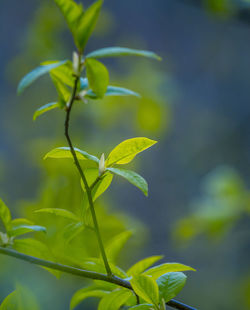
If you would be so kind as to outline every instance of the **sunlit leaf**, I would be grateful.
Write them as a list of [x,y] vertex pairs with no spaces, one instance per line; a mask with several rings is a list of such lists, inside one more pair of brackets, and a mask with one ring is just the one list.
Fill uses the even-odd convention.
[[55,75],[51,72],[50,75],[53,83],[57,91],[59,97],[59,101],[62,101],[66,103],[68,102],[71,96],[71,92],[70,91],[64,83]]
[[121,289],[123,290],[117,290],[110,293],[105,296],[100,302],[98,306],[98,310],[118,310],[122,307],[121,306],[125,304],[128,299],[132,294],[132,292],[126,289]]
[[160,299],[164,298],[165,302],[167,302],[173,298],[182,290],[185,285],[187,279],[186,275],[181,272],[171,272],[163,275],[159,277],[156,281],[158,285],[160,294]]
[[36,225],[26,225],[22,224],[24,225],[17,225],[14,227],[9,231],[9,235],[14,237],[22,235],[27,233],[34,232],[46,232],[46,228],[42,226]]
[[158,305],[159,299],[159,291],[158,286],[156,282],[152,277],[147,275],[141,274],[142,275],[133,276],[132,280],[130,282],[136,294],[142,298],[148,303],[156,305]]
[[128,269],[127,274],[131,276],[131,275],[135,275],[139,274],[143,272],[154,264],[158,261],[164,257],[162,256],[150,256],[152,257],[148,257],[138,262]]
[[147,197],[148,194],[148,185],[145,179],[138,174],[132,171],[123,169],[113,168],[107,168],[106,170],[118,175],[121,176],[127,180],[132,184],[139,188]]
[[197,271],[193,268],[182,264],[176,263],[165,263],[151,268],[147,270],[144,274],[146,275],[150,275],[151,276],[155,279],[159,278],[162,275],[169,272],[173,272],[190,271]]
[[[56,158],[61,159],[72,158],[72,155],[69,147],[58,147],[60,148],[56,148],[47,153],[44,157],[44,159],[51,158]],[[97,163],[99,163],[99,159],[95,156],[88,154],[88,153],[77,148],[74,148],[75,151],[78,159],[81,160],[91,160]]]
[[42,65],[38,67],[23,77],[18,86],[18,94],[20,94],[31,84],[41,76],[49,72],[53,69],[62,65],[66,63],[68,61],[64,60],[66,61],[55,62],[47,65]]
[[6,231],[8,231],[11,221],[11,214],[9,209],[1,199],[0,200],[0,218],[2,221],[5,227]]
[[86,62],[86,71],[89,84],[89,86],[92,90],[97,96],[98,98],[102,98],[105,94],[106,93],[109,82],[109,74],[107,68],[100,62],[94,59],[88,59]]
[[132,307],[128,308],[130,309],[139,310],[154,310],[154,306],[151,304],[139,304],[141,305],[136,305]]
[[76,223],[71,223],[65,226],[65,227],[62,232],[62,236],[66,244],[67,243],[68,243],[84,230],[85,227],[83,223],[82,222],[78,222]]
[[72,68],[72,64],[70,61],[66,61],[68,62],[63,65],[58,67],[50,71],[53,76],[57,77],[61,82],[72,88],[73,88],[74,84],[73,72]]
[[132,235],[132,231],[127,231],[123,232],[114,237],[111,241],[107,246],[106,249],[106,253],[109,260],[114,262],[115,260],[116,262],[117,257],[127,242],[131,237]]
[[80,304],[81,302],[90,297],[96,297],[101,298],[108,294],[109,292],[104,290],[98,289],[95,285],[87,287],[81,289],[76,292],[75,293],[72,298],[70,304],[70,310],[72,310]]
[[62,217],[66,219],[75,221],[79,221],[79,218],[73,213],[72,212],[65,209],[55,208],[43,208],[45,209],[40,209],[35,211],[35,213],[48,213],[57,216]]
[[37,118],[39,116],[45,113],[46,112],[56,108],[59,108],[60,106],[61,105],[57,102],[52,102],[50,103],[49,103],[41,107],[37,110],[35,112],[33,116],[33,118],[34,122]]
[[142,137],[136,137],[138,138],[134,138],[126,140],[122,142],[113,149],[109,155],[106,162],[106,166],[108,167],[115,164],[126,164],[133,160],[134,157],[139,153],[150,147],[156,143],[158,142],[156,141]]
[[108,57],[127,56],[137,56],[150,58],[158,60],[161,60],[161,57],[160,57],[156,54],[154,52],[142,50],[133,49],[121,47],[109,47],[107,48],[103,48],[92,52],[86,55],[86,58],[99,58]]
[[83,17],[81,17],[79,21],[77,26],[76,39],[76,43],[80,51],[83,51],[87,42],[95,27],[103,2],[103,0],[98,0],[88,8],[85,12]]

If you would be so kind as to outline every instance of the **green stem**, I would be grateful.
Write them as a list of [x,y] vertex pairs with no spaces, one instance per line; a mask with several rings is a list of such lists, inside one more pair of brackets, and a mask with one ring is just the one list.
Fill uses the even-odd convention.
[[83,182],[87,195],[91,213],[95,230],[99,245],[102,257],[107,273],[109,277],[112,277],[112,272],[108,262],[103,243],[99,227],[95,210],[92,196],[91,189],[88,184],[87,180],[78,160],[77,156],[72,143],[69,133],[69,128],[70,114],[72,109],[76,94],[77,90],[77,86],[79,81],[78,75],[75,79],[75,81],[73,89],[71,98],[66,108],[65,130],[65,135],[76,166]]

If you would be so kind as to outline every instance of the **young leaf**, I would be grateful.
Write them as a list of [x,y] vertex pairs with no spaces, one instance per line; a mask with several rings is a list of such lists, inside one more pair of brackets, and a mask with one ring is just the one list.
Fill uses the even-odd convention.
[[[69,147],[61,147],[53,149],[44,156],[44,160],[48,158],[56,158],[61,159],[72,158],[72,155]],[[88,153],[77,148],[74,148],[75,151],[79,160],[91,160],[99,164],[99,159],[95,156],[88,154]]]
[[61,82],[70,87],[73,88],[74,84],[73,73],[72,66],[72,62],[68,61],[67,62],[67,63],[50,71],[53,76],[57,77]]
[[71,93],[65,84],[55,75],[51,72],[50,74],[53,84],[54,84],[57,91],[59,97],[59,101],[63,101],[61,102],[66,103],[69,101],[71,94]]
[[31,232],[46,232],[46,228],[42,226],[34,225],[18,225],[14,227],[9,231],[9,235],[13,237],[15,237]]
[[88,59],[86,62],[86,72],[89,84],[90,87],[97,96],[98,98],[102,98],[105,94],[106,93],[109,82],[109,74],[107,68],[100,62],[94,59]]
[[[137,93],[131,90],[125,88],[114,86],[108,86],[106,91],[105,96],[133,96],[138,97],[140,98],[141,96]],[[86,96],[90,98],[91,99],[98,99],[97,95],[91,90],[88,90],[86,94]]]
[[60,106],[61,105],[57,102],[52,102],[50,103],[49,103],[43,106],[36,110],[33,116],[33,120],[34,122],[37,118],[39,116],[46,112],[56,108],[59,108]]
[[76,41],[77,46],[81,52],[82,51],[83,51],[87,42],[95,27],[103,2],[103,0],[98,0],[88,8],[85,12],[83,17],[81,17],[79,21],[77,26]]
[[[94,187],[92,190],[92,196],[94,202],[101,194],[102,194],[107,190],[111,183],[113,178],[113,175],[110,173],[105,173],[105,174]],[[98,178],[99,174],[99,173],[98,169],[94,168],[88,168],[90,169],[85,169],[84,172],[89,186],[94,183],[94,181]],[[85,191],[85,187],[81,179],[81,184],[83,191]]]
[[75,223],[71,223],[65,226],[65,227],[62,232],[62,235],[65,242],[67,244],[73,239],[80,233],[84,230],[85,227],[83,223],[82,222],[79,222]]
[[134,138],[126,140],[122,142],[113,149],[109,155],[106,162],[106,166],[109,167],[115,164],[126,164],[133,160],[134,157],[139,153],[150,147],[156,143],[158,142],[156,141],[142,137],[136,137],[138,138]]
[[124,56],[137,56],[150,58],[158,60],[161,60],[161,57],[160,57],[156,54],[154,52],[142,50],[133,49],[120,47],[107,47],[109,48],[105,48],[99,49],[88,54],[86,56],[87,60],[89,58],[97,58]]
[[158,305],[159,301],[159,290],[156,281],[151,277],[150,276],[141,274],[141,275],[134,276],[130,282],[136,294],[142,298],[148,303],[156,305]]
[[124,231],[113,238],[106,248],[106,252],[107,256],[110,261],[115,262],[120,252],[123,248],[127,242],[131,237],[132,236],[132,232],[130,231]]
[[73,35],[76,42],[77,44],[77,30],[80,19],[82,19],[84,14],[82,4],[77,4],[75,1],[71,0],[54,0],[57,5],[61,11]]
[[188,271],[197,271],[193,268],[182,264],[176,263],[165,263],[151,268],[147,270],[144,274],[146,275],[150,275],[151,276],[155,279],[159,278],[162,275],[169,272],[173,272]]
[[41,76],[49,72],[53,69],[62,65],[66,63],[68,61],[64,60],[66,61],[54,62],[53,63],[46,65],[42,65],[38,67],[23,77],[18,86],[18,94],[20,94],[30,85]]
[[140,310],[153,310],[155,309],[153,305],[151,304],[138,304],[140,305],[136,305],[134,306],[129,308],[129,309]]
[[79,290],[74,294],[71,300],[70,305],[70,310],[72,310],[76,307],[83,301],[87,298],[92,297],[96,297],[101,298],[108,294],[110,292],[99,289],[94,285],[92,286],[86,287]]
[[128,275],[130,276],[137,275],[143,272],[154,264],[158,261],[164,257],[162,256],[153,256],[146,258],[138,262],[131,267],[130,268],[127,272]]
[[7,232],[8,232],[9,226],[10,228],[11,220],[11,214],[9,209],[1,199],[0,200],[0,218],[2,221],[4,225]]
[[171,272],[163,275],[158,278],[156,282],[157,282],[159,289],[160,295],[160,299],[164,298],[165,302],[167,302],[173,298],[182,290],[185,285],[187,279],[186,275],[181,272]]
[[110,293],[105,296],[100,302],[98,306],[98,310],[119,310],[126,302],[133,293],[130,291],[126,289],[120,289],[122,290],[117,290]]
[[145,179],[138,174],[132,171],[123,169],[113,168],[107,168],[106,170],[123,177],[129,181],[129,182],[137,187],[147,196],[148,196],[148,185]]
[[72,221],[79,221],[79,218],[73,213],[65,209],[55,208],[43,208],[45,209],[40,209],[35,211],[35,213],[48,213],[57,216],[59,216]]

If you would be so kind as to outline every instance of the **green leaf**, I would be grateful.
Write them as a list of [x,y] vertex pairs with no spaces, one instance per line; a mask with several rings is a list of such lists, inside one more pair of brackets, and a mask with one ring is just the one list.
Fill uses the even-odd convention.
[[27,219],[23,218],[16,218],[18,219],[13,219],[11,222],[11,226],[10,230],[11,229],[17,226],[22,225],[33,225],[35,224],[31,221]]
[[100,62],[94,59],[88,59],[86,62],[86,72],[89,84],[89,85],[92,90],[97,96],[98,98],[102,98],[105,94],[106,93],[109,82],[109,74],[107,68]]
[[[34,239],[28,238],[26,239],[15,239],[14,242],[13,248],[17,251],[25,254],[28,255],[34,256],[39,258],[47,260],[54,261],[54,258],[51,253],[49,249],[45,244],[40,241]],[[59,271],[44,267],[42,267],[57,277],[59,277],[61,273],[60,271]]]
[[139,304],[141,305],[136,305],[132,307],[128,308],[130,309],[141,310],[154,310],[154,306],[151,304]]
[[1,199],[0,200],[0,217],[4,225],[7,232],[8,232],[9,226],[10,228],[11,220],[11,214],[9,209]]
[[150,275],[151,276],[155,279],[159,278],[162,275],[169,272],[173,272],[188,271],[197,271],[193,268],[182,264],[176,263],[165,263],[151,268],[147,270],[144,274],[146,275]]
[[74,80],[73,75],[74,74],[72,68],[72,63],[71,61],[67,61],[65,64],[52,70],[51,69],[51,74],[53,74],[53,76],[57,77],[61,82],[70,87],[73,88],[74,84]]
[[[61,147],[53,149],[44,156],[44,160],[48,158],[56,158],[61,159],[72,158],[72,155],[69,147]],[[95,156],[88,154],[88,153],[77,148],[74,148],[75,151],[77,155],[78,160],[91,160],[99,164],[99,159]]]
[[18,225],[14,227],[9,231],[9,235],[14,237],[22,235],[27,233],[34,232],[46,232],[46,228],[42,226],[36,225]]
[[121,176],[127,180],[132,184],[137,187],[147,196],[148,196],[148,185],[145,179],[138,174],[132,171],[123,169],[113,168],[107,168],[106,170],[118,175]]
[[83,51],[87,42],[93,31],[95,27],[103,2],[103,0],[98,0],[88,8],[85,12],[83,17],[81,17],[79,21],[77,26],[76,39],[76,44],[80,51]]
[[105,296],[100,302],[98,306],[98,310],[118,310],[120,309],[122,305],[124,305],[129,298],[132,294],[132,292],[126,289],[120,289],[122,290],[117,290],[110,293]]
[[74,294],[71,300],[70,305],[70,310],[72,310],[76,307],[83,301],[87,298],[92,297],[96,297],[101,298],[108,294],[110,292],[102,290],[101,290],[97,288],[97,287],[93,285],[93,286],[86,287],[79,290]]
[[158,60],[161,60],[161,57],[160,57],[156,54],[154,52],[142,50],[133,49],[120,47],[107,47],[109,48],[105,48],[99,49],[90,53],[86,55],[86,58],[101,58],[108,57],[127,56],[138,56],[150,58]]
[[75,1],[71,0],[54,0],[57,5],[61,11],[73,35],[76,42],[77,44],[77,30],[79,22],[83,17],[84,15],[83,8],[82,4],[77,4]]
[[[99,181],[94,187],[92,190],[92,195],[93,201],[94,201],[107,190],[111,183],[113,178],[113,175],[110,173],[105,173]],[[98,177],[99,175],[99,170],[96,168],[87,168],[89,169],[85,169],[84,172],[86,178],[89,185],[90,187],[92,183],[93,184]],[[85,191],[85,187],[82,180],[81,181],[81,186],[83,190],[84,191]]]
[[37,302],[36,298],[30,290],[22,285],[17,285],[17,289],[6,297],[2,303],[0,307],[0,310],[25,310],[23,309],[32,310],[39,310],[40,308]]
[[75,221],[79,221],[79,218],[73,213],[65,209],[55,208],[43,208],[45,209],[40,209],[35,211],[35,213],[48,213],[53,215],[62,217],[66,219]]
[[159,300],[159,290],[156,281],[150,276],[141,274],[141,275],[134,276],[130,282],[136,294],[142,298],[148,303],[153,304],[158,306]]
[[71,92],[70,91],[64,83],[55,75],[51,72],[50,75],[53,83],[57,91],[59,97],[59,101],[66,103],[68,102],[71,96]]
[[106,166],[109,167],[115,164],[126,164],[132,161],[135,156],[139,153],[150,147],[156,143],[158,142],[156,141],[142,137],[138,137],[136,138],[128,139],[122,142],[113,149],[109,155],[106,162]]
[[57,102],[52,102],[50,103],[49,103],[43,106],[36,110],[33,116],[33,118],[34,122],[37,118],[39,116],[46,112],[56,108],[59,108],[60,106],[61,105]]
[[167,302],[173,298],[182,290],[185,285],[187,279],[186,275],[181,272],[171,272],[163,275],[158,278],[156,282],[157,282],[159,289],[160,295],[160,299],[164,298],[165,302]]
[[30,85],[41,76],[49,72],[53,69],[62,65],[66,63],[68,61],[64,60],[66,61],[55,62],[47,65],[42,65],[38,67],[23,77],[18,86],[18,94],[20,94]]
[[73,239],[80,233],[84,230],[85,227],[83,223],[82,222],[79,222],[75,223],[71,223],[65,226],[65,227],[62,232],[62,236],[66,244],[70,242]]
[[106,248],[106,253],[109,260],[114,262],[115,260],[116,262],[117,257],[127,242],[131,237],[132,235],[132,231],[124,231],[113,238]]
[[146,258],[138,262],[131,267],[130,268],[127,272],[128,275],[130,276],[139,274],[143,272],[154,264],[158,261],[164,257],[162,256],[153,256]]
[[[141,96],[137,93],[133,91],[122,87],[112,86],[108,86],[106,91],[105,96],[133,96],[138,97],[140,98]],[[92,99],[98,99],[97,95],[91,90],[88,90],[86,96]]]

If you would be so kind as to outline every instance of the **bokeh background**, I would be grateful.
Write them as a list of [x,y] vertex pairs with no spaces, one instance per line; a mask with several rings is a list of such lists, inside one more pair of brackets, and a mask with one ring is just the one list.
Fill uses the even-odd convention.
[[[124,1],[106,0],[94,35],[88,45],[88,51],[107,46],[125,46],[152,50],[164,57],[161,63],[136,58],[110,59],[104,61],[111,73],[112,84],[125,86],[141,93],[142,99],[118,98],[76,107],[72,121],[72,135],[77,146],[95,154],[108,153],[119,141],[136,136],[145,136],[160,141],[155,147],[139,156],[131,167],[147,178],[149,185],[149,197],[145,198],[138,190],[120,179],[116,179],[100,204],[101,224],[107,235],[126,229],[134,228],[135,234],[129,242],[119,262],[122,266],[127,267],[145,256],[164,254],[166,262],[177,261],[197,268],[197,273],[189,273],[187,285],[177,298],[202,310],[219,309],[250,309],[250,230],[249,226],[250,198],[249,186],[250,180],[250,86],[250,2],[246,0],[130,0]],[[42,207],[64,207],[73,210],[82,202],[78,179],[71,163],[43,162],[41,157],[52,148],[65,145],[63,133],[63,113],[52,112],[33,123],[32,114],[40,106],[55,99],[56,94],[47,76],[38,81],[19,98],[16,94],[16,86],[21,77],[44,60],[71,58],[73,43],[60,13],[51,0],[1,1],[0,18],[1,47],[0,52],[0,140],[0,196],[9,206],[14,216],[28,216],[38,220],[33,211]],[[68,309],[71,296],[76,289],[86,284],[80,279],[63,275],[60,281],[43,270],[25,263],[1,257],[1,289],[0,296],[1,300],[14,289],[16,282],[24,284],[31,289],[36,296],[42,309]],[[89,301],[78,309],[93,309],[95,303]],[[58,240],[51,231],[51,246],[56,248]],[[83,239],[86,245],[92,237],[87,234]],[[108,220],[107,214],[111,214],[116,218]],[[83,5],[88,5],[92,1],[86,0]],[[47,225],[56,223],[54,218]],[[64,250],[58,245],[58,253]]]

